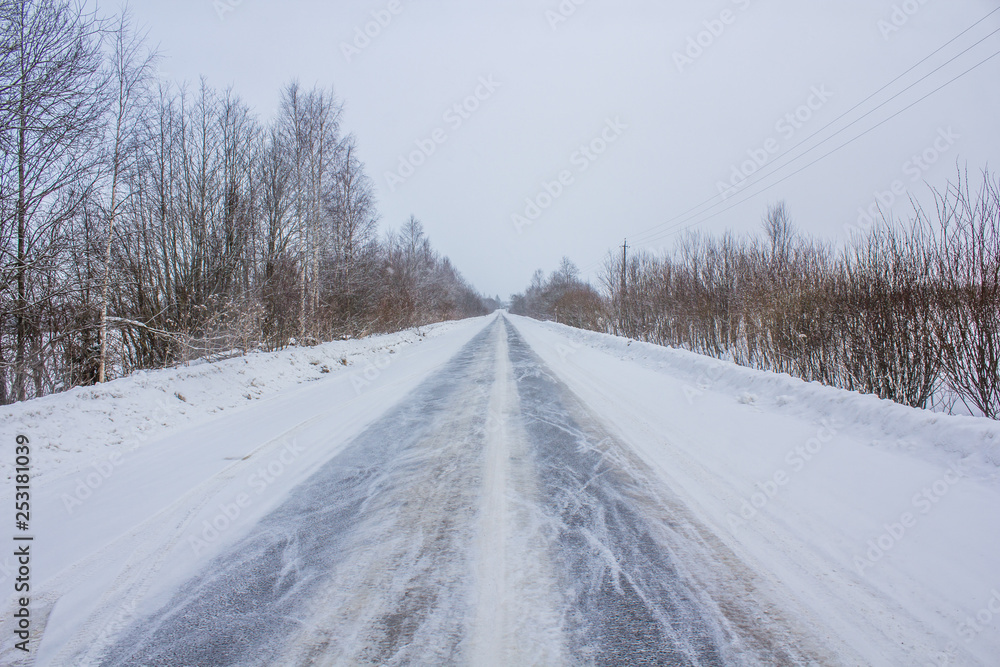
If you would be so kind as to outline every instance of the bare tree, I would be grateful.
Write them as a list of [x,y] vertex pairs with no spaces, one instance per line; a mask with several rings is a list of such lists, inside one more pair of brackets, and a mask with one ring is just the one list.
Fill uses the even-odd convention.
[[[97,180],[104,84],[100,43],[102,24],[82,6],[57,0],[21,0],[6,8],[4,19],[12,22],[3,28],[11,58],[16,64],[13,81],[4,81],[14,122],[8,126],[4,143],[12,147],[11,157],[3,167],[14,172],[3,177],[12,187],[15,248],[4,259],[4,274],[13,274],[14,292],[11,299],[5,279],[3,312],[14,316],[13,400],[24,400],[28,395],[28,378],[34,378],[34,394],[42,394],[45,335],[41,309],[56,284],[45,279],[52,274],[64,224],[84,205]],[[11,219],[4,216],[5,227]]]
[[541,269],[535,272],[527,289],[523,294],[513,295],[511,299],[511,313],[530,316],[538,319],[551,320],[576,327],[595,330],[601,328],[605,321],[605,306],[598,292],[590,285],[580,279],[578,267],[567,257],[563,257],[558,268],[547,279]]
[[295,230],[292,214],[294,205],[292,183],[292,164],[287,146],[277,128],[273,126],[269,130],[257,164],[263,231],[261,290],[264,303],[264,335],[272,348],[284,346],[294,333],[291,323],[293,309],[288,306],[294,302],[295,269],[293,257],[290,252]]
[[123,204],[129,197],[122,194],[123,172],[128,168],[133,168],[136,159],[142,150],[145,131],[143,115],[149,107],[149,86],[155,55],[147,51],[144,43],[145,37],[134,29],[129,8],[125,6],[122,10],[113,34],[113,48],[111,56],[111,124],[113,135],[111,141],[110,153],[108,202],[102,209],[107,222],[103,273],[101,281],[99,332],[99,361],[97,383],[105,382],[107,360],[108,306],[111,277],[112,244],[115,234],[115,224]]
[[383,243],[375,235],[378,216],[372,185],[357,154],[356,138],[340,136],[342,106],[331,92],[286,87],[280,117],[265,127],[233,90],[214,91],[203,78],[194,93],[162,84],[153,100],[150,71],[153,61],[127,10],[106,24],[70,0],[0,1],[0,257],[0,403],[24,399],[130,372],[205,356],[288,344],[295,334],[303,343],[380,331],[482,312],[483,302],[448,260],[435,254],[418,221]]
[[299,259],[300,311],[299,338],[305,340],[311,333],[309,324],[319,305],[319,260],[324,246],[329,194],[341,155],[340,125],[343,108],[332,93],[317,89],[304,94],[294,81],[283,90],[280,125],[292,165],[293,210]]
[[334,285],[341,294],[345,303],[348,317],[355,310],[356,290],[359,286],[355,282],[361,251],[373,240],[378,220],[373,185],[357,155],[356,141],[352,134],[343,141],[343,161],[335,174],[329,210],[332,225],[333,255],[335,276]]
[[[612,317],[605,328],[614,333],[684,348],[748,365],[868,393],[916,407],[930,406],[942,390],[942,376],[972,412],[992,416],[1000,415],[1000,379],[996,371],[1000,358],[1000,186],[988,174],[979,195],[971,195],[966,178],[937,197],[938,221],[937,232],[920,209],[908,225],[887,219],[838,253],[829,246],[796,233],[783,203],[769,208],[763,223],[765,239],[689,234],[680,239],[673,253],[661,257],[638,252],[623,265],[617,253],[610,254],[602,276]],[[536,316],[544,312],[541,286],[533,285],[515,300],[518,308]]]
[[995,419],[1000,418],[1000,270],[1000,183],[995,175],[985,171],[978,194],[971,191],[968,177],[960,173],[956,182],[943,193],[934,193],[940,229],[936,257],[942,284],[934,312],[939,344],[938,351],[950,386],[969,409]]

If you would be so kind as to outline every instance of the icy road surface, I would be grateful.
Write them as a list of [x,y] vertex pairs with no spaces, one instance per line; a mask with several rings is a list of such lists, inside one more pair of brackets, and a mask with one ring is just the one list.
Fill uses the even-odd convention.
[[[503,314],[363,339],[152,372],[0,409],[0,442],[29,433],[37,460],[32,481],[31,655],[16,649],[12,602],[0,616],[0,663],[30,667],[110,665],[733,665],[995,666],[1000,648],[1000,426],[994,421],[936,414],[672,349]],[[0,588],[10,592],[17,568],[12,553],[0,553]],[[13,480],[0,459],[0,506],[13,507]]]
[[246,534],[153,609],[86,644],[69,643],[58,664],[144,665],[539,664],[657,665],[804,664],[825,661],[808,637],[790,635],[790,627],[754,588],[754,575],[684,508],[668,487],[621,442],[612,437],[545,365],[506,319],[499,317],[463,347],[461,351],[287,495]]

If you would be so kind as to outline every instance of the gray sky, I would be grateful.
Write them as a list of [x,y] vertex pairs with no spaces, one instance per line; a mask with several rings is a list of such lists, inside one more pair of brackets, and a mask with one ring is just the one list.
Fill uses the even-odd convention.
[[[203,74],[215,88],[231,86],[266,120],[274,115],[281,87],[295,77],[304,85],[332,86],[347,105],[345,129],[356,133],[367,169],[377,188],[383,228],[396,228],[412,213],[422,220],[432,241],[480,291],[505,297],[524,288],[537,267],[551,272],[566,254],[593,280],[607,251],[627,237],[635,247],[671,248],[679,229],[692,225],[710,232],[755,230],[768,204],[784,199],[798,228],[828,239],[840,239],[879,192],[908,189],[926,200],[927,184],[941,186],[954,175],[956,159],[975,173],[1000,155],[1000,56],[990,61],[828,157],[824,156],[1000,50],[1000,32],[784,169],[776,169],[1000,27],[999,11],[900,81],[788,155],[781,155],[820,130],[992,11],[998,2],[983,0],[720,0],[680,3],[639,0],[508,0],[492,3],[449,0],[370,0],[347,2],[240,0],[131,0],[134,12],[164,55],[161,71],[174,80],[195,82]],[[720,205],[688,220],[678,215],[719,194],[719,182],[732,179],[734,171],[758,173]],[[801,168],[801,172],[756,195],[752,194]],[[375,37],[354,40],[367,28]]]

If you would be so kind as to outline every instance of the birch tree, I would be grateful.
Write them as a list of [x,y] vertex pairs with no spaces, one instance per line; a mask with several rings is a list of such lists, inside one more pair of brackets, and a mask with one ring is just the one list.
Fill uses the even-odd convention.
[[55,262],[63,227],[85,203],[99,177],[98,165],[105,84],[102,69],[101,35],[103,26],[83,5],[57,0],[20,0],[6,5],[3,18],[8,77],[4,82],[8,118],[4,125],[4,143],[10,152],[4,164],[3,186],[10,191],[13,216],[4,216],[3,226],[13,225],[0,236],[13,238],[3,257],[3,320],[13,319],[14,328],[12,393],[0,399],[27,399],[29,380],[33,380],[35,396],[43,393],[43,356],[46,343],[41,307],[51,295],[55,282]]
[[155,55],[146,49],[144,36],[135,31],[128,7],[124,7],[119,17],[113,36],[110,72],[111,114],[110,126],[112,130],[110,153],[108,157],[109,182],[106,205],[102,207],[106,225],[103,272],[100,289],[99,346],[98,382],[103,383],[106,379],[109,293],[111,283],[112,245],[116,231],[116,221],[128,195],[122,193],[123,173],[127,168],[133,168],[137,157],[144,149],[143,142],[146,132],[143,115],[149,107],[149,86]]

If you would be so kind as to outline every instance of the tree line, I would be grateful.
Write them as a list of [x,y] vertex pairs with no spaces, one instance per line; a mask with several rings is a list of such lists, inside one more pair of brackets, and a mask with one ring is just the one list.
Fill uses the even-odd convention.
[[601,294],[589,284],[580,279],[579,271],[569,258],[563,257],[559,268],[546,278],[543,271],[538,270],[534,273],[529,286],[524,293],[512,295],[508,310],[515,315],[522,315],[545,320],[552,320],[579,328],[598,330],[604,325],[605,302]]
[[[686,349],[758,369],[791,374],[795,377],[874,395],[914,407],[963,412],[1000,419],[1000,179],[986,170],[974,185],[964,172],[942,190],[933,191],[933,205],[927,208],[913,201],[914,214],[904,221],[885,216],[866,230],[854,230],[848,244],[838,247],[796,232],[784,203],[769,208],[763,220],[763,234],[751,235],[686,233],[669,253],[642,252],[625,257],[610,252],[602,270],[600,299],[589,301],[589,312],[559,321],[639,340]],[[556,319],[546,300],[519,295],[513,302],[523,313],[543,319]],[[543,294],[546,288],[537,275],[529,294]]]
[[155,58],[127,12],[106,18],[70,0],[0,0],[0,405],[213,354],[282,347],[374,333],[488,312],[488,305],[432,247],[419,221],[412,217],[397,231],[380,236],[374,188],[358,156],[357,139],[342,128],[343,104],[331,91],[289,83],[282,91],[278,117],[263,122],[233,90],[214,90],[203,79],[193,91],[158,78]]

